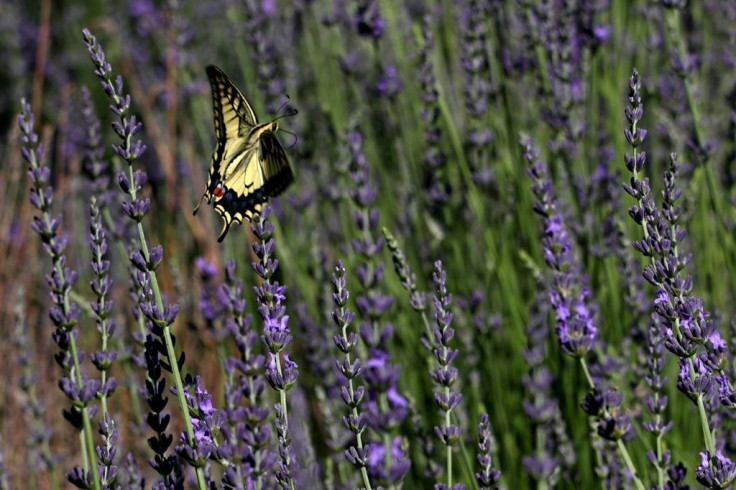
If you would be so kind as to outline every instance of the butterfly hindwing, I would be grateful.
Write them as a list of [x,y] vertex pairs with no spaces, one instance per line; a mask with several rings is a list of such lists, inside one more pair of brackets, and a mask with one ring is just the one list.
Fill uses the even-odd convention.
[[264,178],[264,186],[268,195],[272,196],[276,196],[283,192],[294,179],[294,175],[285,152],[280,143],[273,132],[269,131],[265,131],[261,136],[260,141],[260,148],[261,158],[259,163],[262,166]]
[[224,223],[218,241],[222,241],[232,223],[240,223],[244,220],[251,221],[259,215],[268,196],[264,188],[264,180],[259,161],[259,155],[255,148],[247,151],[241,162],[223,183],[224,194],[215,204],[215,210],[222,216]]

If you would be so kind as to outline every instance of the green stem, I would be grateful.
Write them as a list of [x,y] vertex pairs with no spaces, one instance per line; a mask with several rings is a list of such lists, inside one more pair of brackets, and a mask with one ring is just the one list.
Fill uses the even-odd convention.
[[[196,441],[190,414],[188,409],[176,353],[172,339],[170,325],[165,325],[162,330],[162,335],[166,348],[169,365],[176,389],[178,402],[184,421],[189,443],[196,449]],[[147,273],[150,281],[157,308],[160,313],[164,313],[164,306],[160,289],[155,271],[149,269]],[[146,263],[150,263],[150,255],[142,223],[138,220],[137,228],[141,252]],[[131,184],[130,189],[130,196],[135,202],[137,195],[132,162],[128,162],[128,177]],[[204,490],[207,486],[202,467],[194,467],[199,489]],[[127,135],[125,142],[127,148],[131,147],[131,135]],[[127,117],[121,117],[124,128],[127,123]]]
[[[96,456],[93,437],[93,432],[90,417],[86,406],[77,408],[81,411],[83,426],[83,446],[89,466],[85,469],[92,475],[94,488],[96,490],[101,490],[101,484],[96,464]],[[83,385],[83,380],[81,374],[75,337],[72,332],[69,332],[70,348],[74,364],[74,376],[77,387],[81,389]]]
[[637,475],[635,466],[629,454],[625,444],[620,438],[616,442],[618,448],[624,460],[626,465],[630,472],[635,485],[638,490],[646,490],[646,488],[642,482]]
[[[630,473],[637,490],[644,490],[646,488],[638,476],[636,467],[631,459],[625,444],[623,440],[619,438],[616,441],[617,446],[622,457]],[[579,358],[580,363],[590,388],[595,390],[596,386],[595,383],[591,376],[586,362],[584,358]],[[608,418],[609,414],[605,409],[601,415]]]

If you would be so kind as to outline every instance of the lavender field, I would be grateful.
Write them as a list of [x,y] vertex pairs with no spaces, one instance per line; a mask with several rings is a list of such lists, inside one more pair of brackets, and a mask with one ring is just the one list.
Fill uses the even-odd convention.
[[[731,0],[435,0],[343,0],[101,1],[3,0],[0,4],[0,133],[0,324],[3,371],[0,389],[0,490],[81,488],[306,489],[643,489],[731,488],[736,476],[736,70],[736,4]],[[296,178],[253,222],[234,224],[221,244],[222,218],[206,202],[192,215],[205,189],[216,140],[208,65],[221,67],[249,100],[262,123],[280,117],[278,135]]]

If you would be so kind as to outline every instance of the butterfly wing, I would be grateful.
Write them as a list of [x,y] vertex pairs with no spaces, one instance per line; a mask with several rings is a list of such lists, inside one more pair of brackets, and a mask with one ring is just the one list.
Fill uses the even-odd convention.
[[229,77],[220,69],[212,64],[206,68],[212,91],[215,131],[218,141],[220,140],[242,136],[259,123],[251,106]]
[[224,194],[215,204],[215,210],[222,216],[224,223],[218,241],[222,241],[233,223],[242,223],[243,220],[252,221],[258,217],[269,197],[274,197],[283,192],[294,179],[294,175],[285,152],[273,132],[267,130],[261,133],[258,144],[244,153],[241,160],[227,176],[223,182]]
[[265,131],[261,136],[260,141],[260,151],[261,155],[260,162],[264,178],[264,188],[267,195],[273,197],[277,196],[285,190],[294,180],[294,175],[285,152],[283,148],[273,132],[269,131]]

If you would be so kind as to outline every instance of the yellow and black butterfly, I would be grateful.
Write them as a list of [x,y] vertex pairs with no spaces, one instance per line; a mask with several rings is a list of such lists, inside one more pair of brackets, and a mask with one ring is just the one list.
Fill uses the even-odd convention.
[[195,210],[195,215],[205,197],[209,204],[215,201],[214,208],[222,216],[224,223],[218,242],[223,240],[233,222],[252,221],[257,218],[269,197],[277,196],[295,179],[285,152],[275,135],[279,125],[276,120],[259,124],[255,114],[249,103],[225,73],[216,66],[211,65],[206,68],[212,91],[216,144],[208,177],[207,187]]

